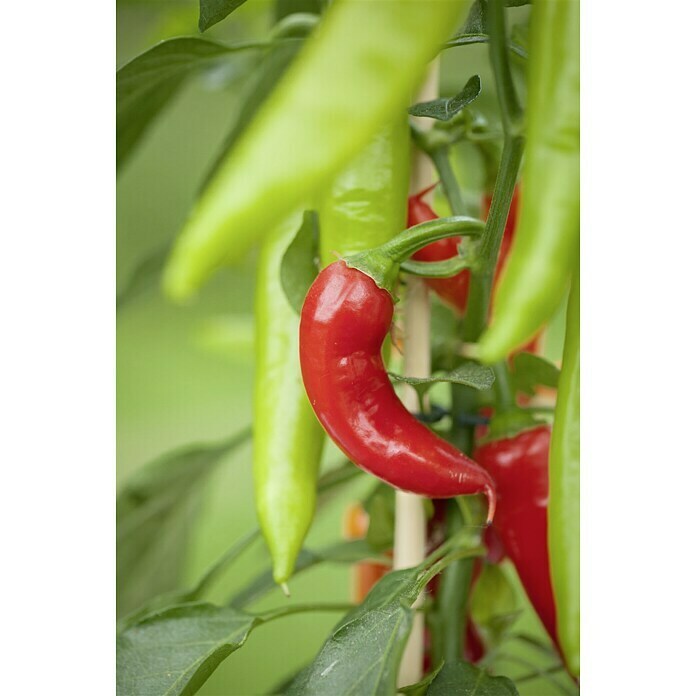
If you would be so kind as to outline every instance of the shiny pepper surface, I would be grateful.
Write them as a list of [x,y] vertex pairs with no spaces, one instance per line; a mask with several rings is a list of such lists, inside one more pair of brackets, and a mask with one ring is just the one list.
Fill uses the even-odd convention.
[[467,494],[484,493],[488,499],[490,520],[495,510],[495,487],[491,476],[457,449],[436,435],[407,411],[394,391],[384,366],[380,350],[391,326],[394,310],[391,294],[378,287],[372,278],[339,260],[323,270],[310,288],[302,310],[300,326],[300,359],[305,388],[317,416],[331,438],[354,463],[396,488],[432,498],[444,498]]
[[506,552],[515,566],[520,579],[531,602],[550,636],[556,641],[556,609],[551,582],[547,533],[548,527],[547,516],[549,483],[548,472],[549,449],[551,432],[547,425],[522,432],[513,437],[495,441],[479,446],[474,453],[475,458],[495,479],[499,498],[498,509],[493,526],[501,539]]

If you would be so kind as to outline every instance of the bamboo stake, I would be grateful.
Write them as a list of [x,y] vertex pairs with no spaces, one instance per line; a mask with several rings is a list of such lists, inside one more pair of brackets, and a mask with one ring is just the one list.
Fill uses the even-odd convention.
[[[404,373],[410,376],[425,377],[430,375],[430,307],[427,287],[422,279],[411,276],[407,280],[404,316]],[[412,567],[422,562],[425,557],[426,541],[426,524],[423,502],[419,496],[397,490],[396,495],[396,514],[394,548],[394,569]],[[398,685],[403,686],[419,681],[422,676],[424,645],[424,617],[422,612],[416,612],[411,633],[404,652],[398,678]],[[435,173],[430,159],[421,151],[414,151],[410,187],[411,193],[417,193],[433,182]],[[439,61],[435,60],[431,65],[416,102],[428,101],[438,97]],[[410,411],[415,412],[420,408],[415,390],[409,387],[403,392],[403,402]],[[429,119],[414,119],[421,128],[429,128],[433,122]],[[422,605],[422,594],[414,606]]]

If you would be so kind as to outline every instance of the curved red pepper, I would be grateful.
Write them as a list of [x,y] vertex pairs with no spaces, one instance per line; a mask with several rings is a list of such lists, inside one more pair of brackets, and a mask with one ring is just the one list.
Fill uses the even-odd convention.
[[[425,279],[426,284],[431,288],[446,302],[456,309],[458,313],[463,314],[467,305],[470,277],[469,269],[465,269],[454,276],[447,278],[429,278]],[[414,260],[429,262],[446,260],[458,255],[457,247],[462,237],[452,237],[433,242],[413,254]],[[431,220],[437,219],[438,216],[432,208],[423,200],[423,196],[430,191],[432,187],[410,197],[408,203],[408,227]]]
[[503,543],[506,552],[515,566],[526,593],[550,636],[556,641],[556,612],[551,583],[547,535],[548,475],[548,457],[551,430],[547,425],[518,433],[513,437],[484,444],[475,450],[474,457],[495,478],[498,494],[498,512],[493,525]]
[[464,494],[484,493],[488,500],[490,521],[493,517],[496,503],[495,486],[490,475],[469,458],[418,421],[403,405],[396,394],[385,370],[381,354],[381,346],[390,329],[394,310],[392,297],[364,273],[338,260],[322,270],[309,290],[302,309],[300,325],[300,359],[304,385],[316,415],[331,438],[354,463],[396,488],[432,498],[446,498]]

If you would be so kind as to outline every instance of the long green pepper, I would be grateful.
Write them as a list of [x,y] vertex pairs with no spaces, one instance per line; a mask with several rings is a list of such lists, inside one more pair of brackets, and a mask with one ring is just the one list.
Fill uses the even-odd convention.
[[557,628],[559,640],[568,669],[573,675],[578,676],[580,671],[580,424],[580,284],[579,267],[576,267],[568,305],[566,332],[562,367],[559,383],[556,409],[549,453],[549,489],[548,524],[549,546],[552,581],[557,610]]
[[280,271],[283,256],[301,224],[301,216],[292,216],[269,235],[263,243],[259,259],[255,303],[256,341],[256,360],[254,390],[253,459],[256,509],[261,528],[272,557],[274,578],[277,583],[285,583],[292,574],[296,559],[313,518],[315,509],[317,478],[325,436],[305,393],[300,373],[298,347],[299,317],[291,307],[281,286]]
[[325,266],[347,255],[370,249],[386,242],[405,228],[410,167],[410,137],[405,103],[400,116],[381,128],[368,144],[333,181],[319,205],[320,245],[321,265]]
[[579,0],[535,0],[532,6],[528,80],[529,89],[527,138],[519,224],[507,263],[494,298],[491,323],[479,342],[479,356],[484,362],[495,363],[530,340],[551,317],[565,295],[579,250]]
[[409,97],[422,78],[426,66],[452,32],[468,3],[464,0],[364,2],[335,0],[299,55],[226,158],[196,204],[176,244],[164,274],[164,289],[171,298],[181,300],[190,296],[210,274],[223,265],[240,259],[253,243],[262,239],[276,223],[304,207],[370,140]]

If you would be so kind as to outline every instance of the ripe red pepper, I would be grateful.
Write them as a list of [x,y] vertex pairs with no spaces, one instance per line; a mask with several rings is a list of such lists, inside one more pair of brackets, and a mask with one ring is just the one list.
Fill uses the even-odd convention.
[[[463,314],[467,305],[470,277],[470,271],[466,269],[449,278],[429,278],[425,279],[426,284],[436,292],[440,297],[454,308],[459,314]],[[462,237],[452,237],[436,241],[417,251],[413,256],[414,260],[430,262],[446,260],[458,255],[458,246]],[[432,186],[410,197],[408,203],[408,228],[429,220],[433,220],[438,217],[434,210],[423,200],[423,196],[429,192]]]
[[[449,278],[430,278],[425,281],[439,296],[460,314],[464,313],[467,305],[470,279],[470,271],[466,269]],[[434,242],[414,253],[413,258],[419,261],[441,261],[457,256],[461,237],[451,237]],[[496,283],[507,258],[513,239],[517,220],[518,198],[518,188],[515,188],[505,228],[495,274],[494,284]],[[408,227],[439,217],[423,199],[424,195],[430,191],[430,187],[410,197],[408,204]],[[484,220],[488,215],[492,199],[491,194],[485,194],[482,201],[482,209]]]
[[474,451],[474,458],[495,478],[498,494],[498,511],[493,526],[500,538],[507,554],[515,566],[526,593],[550,636],[556,643],[556,611],[551,582],[547,534],[548,476],[548,459],[551,432],[549,426],[542,426],[523,431],[512,437],[483,444]]
[[495,485],[491,476],[475,462],[419,422],[402,404],[394,390],[385,369],[381,354],[382,344],[390,329],[394,311],[393,299],[389,292],[379,287],[371,277],[340,260],[322,270],[309,290],[302,309],[300,325],[300,361],[305,388],[316,415],[331,438],[355,464],[397,488],[431,498],[446,498],[466,494],[484,493],[488,500],[488,520],[493,518],[496,502]]

